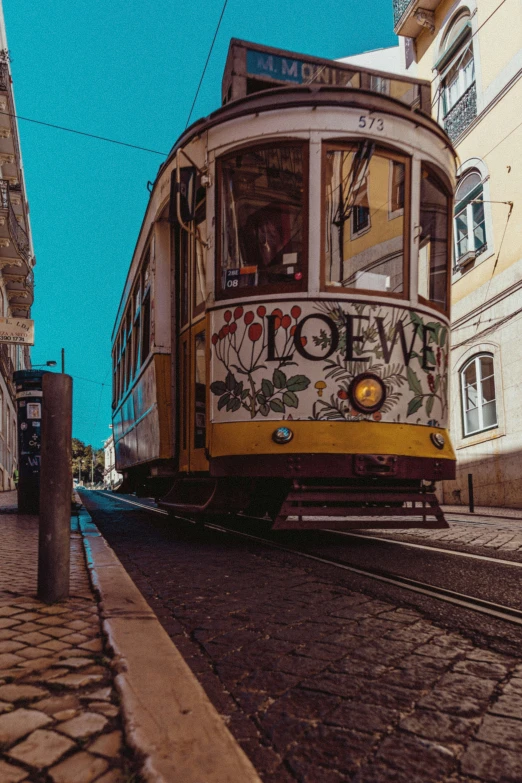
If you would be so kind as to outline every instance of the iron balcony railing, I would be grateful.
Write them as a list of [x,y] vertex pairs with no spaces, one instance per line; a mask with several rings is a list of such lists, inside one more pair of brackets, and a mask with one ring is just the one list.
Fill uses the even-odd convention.
[[402,17],[409,6],[413,4],[414,0],[393,0],[394,27],[397,27],[398,23]]
[[476,85],[474,81],[450,110],[443,120],[444,128],[451,140],[455,141],[477,116],[477,108]]
[[8,63],[0,61],[0,90],[7,91],[9,86],[10,81]]
[[0,180],[0,208],[7,211],[7,215],[9,234],[11,239],[14,243],[18,253],[28,264],[31,257],[29,238],[26,232],[18,222],[18,221],[9,196],[9,183],[5,180]]

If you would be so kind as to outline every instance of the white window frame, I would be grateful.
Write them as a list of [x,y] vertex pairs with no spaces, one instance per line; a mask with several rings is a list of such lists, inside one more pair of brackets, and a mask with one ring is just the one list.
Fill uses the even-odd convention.
[[[493,354],[488,352],[481,352],[470,357],[461,368],[459,372],[460,380],[463,437],[474,436],[498,428],[499,424],[498,405],[498,385],[496,382],[495,359]],[[478,427],[470,431],[467,427],[466,393],[465,372],[474,363],[475,367],[477,382],[477,404],[476,409],[478,413]],[[495,423],[485,426],[483,416],[483,410],[486,404],[491,404],[491,402],[495,402]],[[493,377],[495,395],[493,400],[489,400],[485,401],[483,395],[483,382]],[[483,377],[481,359],[486,358],[491,360],[493,368],[493,372],[491,376]]]

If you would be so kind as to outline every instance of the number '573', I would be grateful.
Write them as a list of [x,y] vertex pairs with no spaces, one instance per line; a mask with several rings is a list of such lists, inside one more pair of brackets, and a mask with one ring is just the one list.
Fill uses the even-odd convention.
[[384,122],[382,118],[361,115],[359,118],[359,128],[365,128],[380,131],[384,131]]

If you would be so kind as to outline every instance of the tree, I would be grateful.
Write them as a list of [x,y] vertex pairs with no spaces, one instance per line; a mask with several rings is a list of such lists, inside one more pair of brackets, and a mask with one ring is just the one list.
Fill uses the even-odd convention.
[[103,481],[104,473],[104,448],[94,449],[92,445],[87,445],[82,441],[76,438],[72,438],[72,469],[73,477],[80,480],[81,482],[90,483],[92,476],[95,484]]

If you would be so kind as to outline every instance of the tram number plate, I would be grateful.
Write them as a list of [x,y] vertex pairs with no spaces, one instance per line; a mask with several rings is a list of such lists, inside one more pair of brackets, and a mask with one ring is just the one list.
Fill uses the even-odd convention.
[[359,118],[359,128],[363,128],[370,129],[378,131],[384,131],[384,120],[379,117],[366,116],[362,115]]

